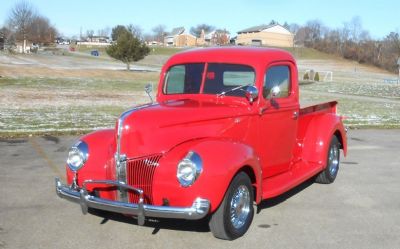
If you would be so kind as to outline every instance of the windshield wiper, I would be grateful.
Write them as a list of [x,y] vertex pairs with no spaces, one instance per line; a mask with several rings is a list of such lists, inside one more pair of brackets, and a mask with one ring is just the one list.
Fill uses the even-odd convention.
[[220,92],[222,93],[217,94],[217,97],[224,96],[226,95],[226,93],[232,92],[243,88],[252,85],[250,84],[245,84],[247,85],[243,85],[235,87],[226,91]]

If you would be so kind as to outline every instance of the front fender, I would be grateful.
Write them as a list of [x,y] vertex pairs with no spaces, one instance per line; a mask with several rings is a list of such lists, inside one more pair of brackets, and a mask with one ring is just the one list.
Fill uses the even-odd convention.
[[312,117],[312,119],[305,122],[300,122],[301,129],[299,130],[304,130],[304,136],[301,140],[303,141],[302,146],[302,158],[307,161],[321,165],[323,169],[326,165],[327,154],[332,136],[336,135],[341,142],[343,151],[346,157],[347,151],[347,139],[345,130],[342,121],[341,117],[333,113],[326,113],[328,114],[319,115]]
[[[163,204],[163,200],[168,199],[169,204],[175,206],[188,206],[198,197],[204,198],[209,200],[211,204],[211,212],[215,211],[220,204],[231,181],[237,172],[245,166],[253,172],[254,176],[253,183],[257,190],[255,199],[259,202],[261,199],[261,169],[259,159],[254,150],[248,145],[238,142],[226,139],[203,139],[186,142],[174,148],[166,154],[160,161],[160,165],[154,177],[153,196],[153,200],[157,206]],[[185,188],[179,185],[176,175],[178,162],[185,157],[188,151],[195,151],[201,156],[203,163],[203,171],[199,177],[193,185]]]
[[[79,140],[86,142],[88,146],[89,152],[89,156],[87,161],[83,167],[78,171],[78,184],[80,187],[84,180],[93,179],[114,179],[112,174],[116,174],[111,170],[111,164],[113,164],[113,150],[115,147],[115,138],[114,140],[115,133],[113,129],[105,129],[103,130],[95,131],[80,138]],[[74,174],[66,164],[67,176],[67,182],[71,185]]]

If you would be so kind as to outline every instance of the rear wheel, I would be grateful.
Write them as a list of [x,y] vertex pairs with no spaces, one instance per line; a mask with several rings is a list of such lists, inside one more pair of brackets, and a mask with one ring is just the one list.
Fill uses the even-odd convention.
[[252,221],[254,213],[253,202],[254,198],[252,185],[250,179],[246,173],[241,172],[235,176],[230,185],[220,206],[212,216],[209,223],[210,229],[215,237],[227,240],[233,240],[245,234],[249,227]]
[[316,182],[324,184],[328,184],[334,182],[335,179],[337,175],[339,169],[340,159],[340,143],[337,137],[333,136],[328,150],[327,159],[327,165],[325,169],[316,177]]

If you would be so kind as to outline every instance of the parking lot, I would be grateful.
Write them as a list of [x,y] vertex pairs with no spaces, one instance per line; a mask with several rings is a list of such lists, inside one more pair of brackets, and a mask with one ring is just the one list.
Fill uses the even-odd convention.
[[69,146],[75,141],[76,137],[32,137],[24,139],[0,139],[0,248],[171,248],[343,248],[394,248],[400,248],[400,130],[350,130],[348,134],[349,138],[349,155],[342,162],[338,177],[334,184],[328,185],[315,184],[309,181],[288,193],[271,200],[264,201],[259,207],[259,213],[255,215],[252,225],[245,236],[232,242],[215,239],[209,230],[206,222],[167,220],[146,222],[146,226],[138,226],[136,220],[120,215],[105,213],[82,215],[80,206],[58,198],[55,193],[54,177],[64,177],[64,163]]

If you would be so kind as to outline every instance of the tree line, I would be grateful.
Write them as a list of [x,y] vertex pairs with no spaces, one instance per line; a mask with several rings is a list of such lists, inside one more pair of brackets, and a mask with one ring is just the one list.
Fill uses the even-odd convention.
[[398,67],[397,62],[400,57],[400,38],[398,32],[391,32],[382,39],[373,39],[367,30],[363,29],[360,17],[353,17],[349,22],[345,22],[342,27],[333,29],[326,27],[320,20],[313,20],[309,21],[303,26],[293,24],[289,25],[290,31],[295,34],[295,45],[313,48],[323,52],[340,56],[346,59],[356,60],[360,63],[373,65],[387,70],[391,72],[398,72]]
[[[294,35],[294,42],[296,46],[303,46],[313,48],[323,52],[333,54],[362,63],[373,65],[387,70],[393,72],[397,72],[398,68],[397,62],[400,56],[400,36],[399,32],[392,32],[381,39],[373,39],[367,30],[363,29],[360,17],[353,17],[349,22],[345,22],[342,27],[332,29],[326,26],[320,20],[309,20],[305,25],[291,24],[290,25],[286,22],[282,25],[291,31]],[[52,25],[48,18],[42,15],[28,2],[22,0],[14,5],[10,12],[5,26],[0,29],[0,34],[8,45],[14,45],[18,41],[27,41],[42,45],[48,45],[53,43],[58,33],[57,29]],[[111,35],[113,42],[118,40],[118,30],[129,33],[136,39],[141,42],[148,41],[156,41],[162,44],[168,33],[164,25],[158,25],[153,28],[151,33],[144,33],[140,26],[131,24],[126,26],[119,25],[113,28]],[[226,29],[220,29],[208,24],[200,24],[190,28],[190,33],[199,38],[203,31],[206,34],[214,30],[223,38],[230,34]],[[106,28],[98,31],[98,35],[105,36],[109,36],[111,29]],[[88,30],[86,34],[89,39],[94,36],[94,30]],[[277,21],[271,20],[270,24],[279,24]],[[224,42],[216,42],[223,44]]]
[[6,42],[11,45],[15,44],[18,41],[24,41],[24,47],[27,39],[32,43],[46,45],[53,43],[57,35],[57,30],[50,22],[48,18],[40,14],[30,3],[25,1],[22,1],[15,4],[11,10],[5,26],[0,29],[0,31],[3,35]]

